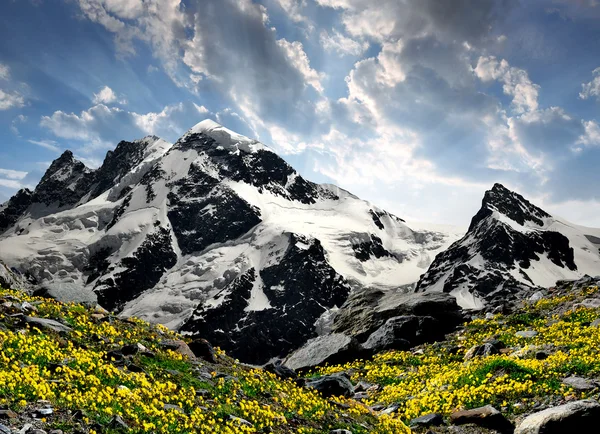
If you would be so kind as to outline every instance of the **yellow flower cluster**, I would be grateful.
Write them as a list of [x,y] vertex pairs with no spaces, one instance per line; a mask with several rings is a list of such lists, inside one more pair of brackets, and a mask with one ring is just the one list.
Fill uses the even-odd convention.
[[[561,382],[564,377],[574,375],[594,377],[600,374],[600,328],[589,325],[600,316],[600,309],[577,308],[560,314],[550,315],[549,311],[566,302],[574,302],[596,293],[599,288],[591,287],[570,293],[564,296],[541,300],[525,308],[522,312],[507,316],[497,315],[492,319],[476,319],[467,324],[464,330],[444,345],[425,345],[420,352],[392,351],[377,355],[370,361],[358,361],[341,366],[329,366],[317,369],[316,374],[323,375],[343,371],[354,372],[353,381],[364,380],[382,386],[378,390],[370,392],[367,404],[400,405],[393,417],[406,421],[433,412],[449,415],[455,410],[493,404],[507,413],[518,413],[524,411],[537,400],[545,399],[586,398],[589,392],[576,391]],[[502,353],[465,361],[464,356],[472,346],[481,344],[492,339],[497,339],[507,347]],[[537,335],[529,338],[518,336],[517,331],[535,330]]]
[[[68,426],[58,418],[67,410],[83,412],[83,421],[99,423],[105,426],[118,414],[134,433],[198,433],[225,434],[271,432],[323,433],[335,428],[360,427],[355,433],[401,434],[410,432],[401,421],[385,417],[379,418],[363,404],[341,398],[327,400],[315,391],[300,387],[292,380],[282,380],[267,371],[242,366],[217,349],[221,364],[207,368],[213,373],[207,377],[199,375],[202,365],[160,345],[164,339],[183,339],[165,327],[151,325],[138,319],[118,320],[107,313],[88,309],[76,304],[66,304],[0,289],[0,299],[17,303],[28,302],[36,308],[30,315],[59,320],[73,329],[67,336],[30,326],[13,326],[7,306],[0,316],[0,322],[10,325],[5,329],[0,327],[0,404],[6,404],[16,410],[40,400],[48,400],[57,411],[46,419],[51,427],[53,422],[68,432]],[[109,351],[125,345],[140,343],[150,352],[140,352],[131,359],[138,369],[132,370],[109,355]]]

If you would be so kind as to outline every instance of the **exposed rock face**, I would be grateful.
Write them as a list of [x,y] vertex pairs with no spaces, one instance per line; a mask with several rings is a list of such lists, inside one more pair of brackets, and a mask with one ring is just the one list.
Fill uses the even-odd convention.
[[[334,320],[333,331],[346,333],[355,337],[360,341],[364,341],[391,318],[404,316],[423,317],[429,318],[421,321],[421,325],[429,329],[435,320],[438,324],[439,336],[451,332],[464,320],[462,312],[455,299],[447,294],[441,293],[405,294],[394,291],[383,291],[371,288],[365,291],[353,294],[341,308],[339,313]],[[416,330],[412,330],[413,335],[416,335]]]
[[109,310],[120,310],[123,304],[148,289],[156,285],[166,270],[175,265],[177,257],[173,250],[171,234],[166,228],[158,228],[156,232],[150,233],[131,257],[125,257],[121,261],[108,269],[108,277],[98,280],[95,290],[100,304]]
[[[36,188],[32,199],[32,203],[36,203],[43,204],[47,206],[55,205],[59,209],[72,206],[78,203],[88,192],[94,177],[93,171],[87,168],[82,162],[75,159],[72,152],[67,150],[58,159],[54,160],[49,168],[44,175]],[[44,209],[37,213],[39,215],[45,214]]]
[[588,231],[597,231],[568,224],[537,207],[518,194],[496,183],[493,188],[485,193],[480,211],[473,217],[467,234],[438,256],[417,284],[417,291],[435,290],[454,294],[462,307],[480,309],[487,303],[497,305],[522,298],[522,294],[530,292],[534,289],[553,285],[557,275],[567,278],[578,278],[600,267],[600,255],[597,247],[590,240]]
[[474,424],[479,426],[496,430],[501,433],[511,433],[514,429],[513,425],[496,409],[490,405],[487,405],[482,407],[468,410],[459,411],[451,414],[450,418],[451,422],[457,425]]
[[284,364],[294,370],[303,370],[327,364],[334,364],[343,363],[358,358],[363,351],[356,339],[344,334],[335,334],[331,334],[317,337],[310,340],[303,346],[289,355]]
[[342,375],[332,375],[321,377],[306,384],[306,387],[314,389],[320,392],[324,397],[342,396],[347,397],[352,396],[354,388],[348,378]]
[[[314,327],[310,327],[328,308],[342,304],[347,297],[349,288],[345,281],[326,262],[323,249],[318,240],[311,240],[291,234],[289,247],[280,262],[260,271],[260,276],[253,267],[221,291],[207,305],[221,301],[218,307],[211,309],[200,307],[182,328],[183,331],[205,336],[216,345],[231,352],[233,356],[255,363],[264,363],[275,356],[282,357],[315,335]],[[256,287],[262,282],[263,291],[269,304],[252,306],[246,310],[247,300],[251,300]],[[272,288],[279,286],[288,287],[294,284],[295,292],[287,293]],[[287,315],[288,319],[285,329],[278,326],[279,320]],[[216,331],[214,325],[217,321],[221,325]]]
[[381,327],[371,334],[367,340],[363,343],[363,348],[369,350],[373,353],[394,349],[399,350],[406,350],[413,346],[426,342],[430,342],[442,339],[448,330],[444,325],[431,316],[423,316],[405,315],[388,319]]
[[32,203],[33,197],[33,193],[27,189],[21,189],[8,201],[0,206],[0,234],[10,227],[13,226],[22,215],[29,207]]
[[514,433],[517,434],[552,434],[596,432],[600,423],[600,405],[597,401],[591,400],[584,400],[571,402],[560,406],[550,408],[531,415],[527,417],[519,424]]

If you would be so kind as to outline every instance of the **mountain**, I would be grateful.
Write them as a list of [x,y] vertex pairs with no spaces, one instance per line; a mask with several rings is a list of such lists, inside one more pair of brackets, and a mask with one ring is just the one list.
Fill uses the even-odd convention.
[[463,308],[481,308],[488,303],[495,306],[523,297],[522,292],[553,286],[557,280],[582,278],[585,274],[593,276],[600,274],[600,229],[588,228],[572,224],[537,207],[520,195],[509,190],[500,184],[495,184],[484,196],[481,208],[473,218],[466,234],[437,257],[417,284],[416,291],[440,291],[452,293]]
[[462,235],[458,229],[407,222],[333,185],[308,182],[267,146],[206,120],[197,124],[172,145],[152,136],[133,142],[120,142],[97,171],[88,169],[68,151],[56,160],[33,192],[21,191],[0,208],[0,222],[5,222],[0,237],[0,260],[34,281],[38,292],[64,300],[97,301],[103,306],[124,316],[135,316],[163,324],[187,334],[200,335],[246,362],[263,363],[275,356],[283,356],[317,334],[317,329],[326,329],[332,315],[348,298],[350,293],[374,287],[383,292],[411,289],[434,258]]

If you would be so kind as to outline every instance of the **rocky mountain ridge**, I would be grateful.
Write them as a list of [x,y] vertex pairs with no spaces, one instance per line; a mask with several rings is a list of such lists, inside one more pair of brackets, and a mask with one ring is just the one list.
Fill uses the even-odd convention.
[[600,230],[576,225],[551,215],[500,184],[496,184],[484,195],[481,208],[473,218],[466,234],[437,257],[417,284],[416,291],[442,291],[454,295],[463,308],[508,308],[510,303],[516,302],[533,289],[548,288],[560,279],[577,279],[587,275],[594,276],[600,274]]
[[0,220],[8,223],[0,238],[0,260],[29,277],[37,291],[63,300],[94,301],[125,316],[133,315],[190,333],[201,334],[243,360],[262,364],[274,356],[283,356],[317,334],[317,328],[327,328],[333,313],[344,303],[352,291],[374,286],[388,292],[413,285],[436,255],[461,235],[459,230],[409,223],[336,187],[308,182],[278,155],[256,140],[249,139],[210,121],[202,121],[172,145],[154,137],[119,144],[96,171],[87,169],[67,152],[54,162],[34,192],[20,192],[0,209]]

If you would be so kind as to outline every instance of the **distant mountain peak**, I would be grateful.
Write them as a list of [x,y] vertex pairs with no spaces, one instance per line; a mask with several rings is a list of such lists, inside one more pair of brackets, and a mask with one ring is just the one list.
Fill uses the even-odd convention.
[[550,218],[551,215],[530,202],[521,195],[507,188],[499,183],[495,183],[491,189],[485,192],[482,202],[482,206],[478,213],[473,217],[469,230],[471,230],[481,221],[496,212],[505,216],[523,226],[530,222],[541,228],[544,224],[543,218]]

